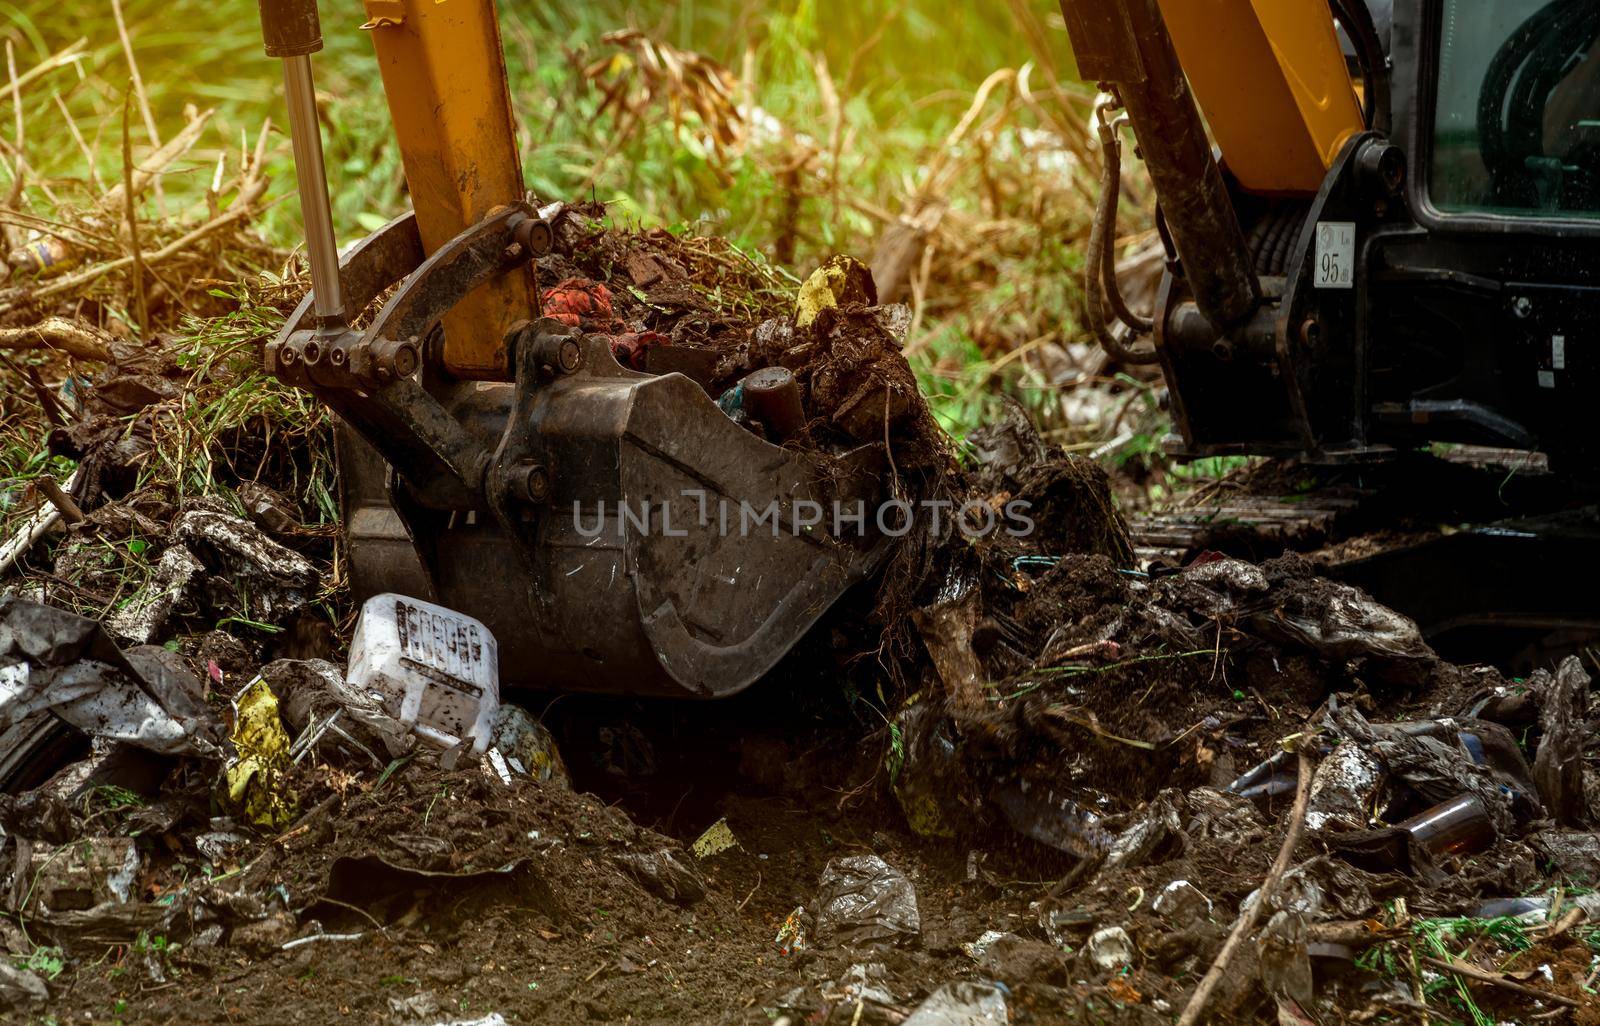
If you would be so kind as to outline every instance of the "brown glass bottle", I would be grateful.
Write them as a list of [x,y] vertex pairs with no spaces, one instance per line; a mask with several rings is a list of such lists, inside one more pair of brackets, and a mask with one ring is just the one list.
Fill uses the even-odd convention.
[[1486,850],[1495,842],[1496,833],[1488,813],[1480,799],[1474,795],[1462,795],[1427,809],[1397,824],[1410,832],[1420,846],[1434,855],[1467,855]]

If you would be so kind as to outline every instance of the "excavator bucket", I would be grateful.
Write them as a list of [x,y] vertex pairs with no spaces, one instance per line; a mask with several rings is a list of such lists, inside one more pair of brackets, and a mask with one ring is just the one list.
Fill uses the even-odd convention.
[[[447,387],[414,407],[391,400],[374,416],[374,399],[402,382],[366,393],[313,385],[342,415],[336,435],[354,597],[393,591],[440,603],[482,620],[499,641],[503,681],[516,685],[638,694],[715,697],[738,691],[770,668],[846,589],[870,575],[884,555],[884,540],[872,534],[818,530],[820,512],[872,510],[880,488],[881,450],[874,445],[836,456],[775,446],[731,420],[694,381],[678,373],[654,376],[625,369],[614,360],[607,338],[574,336],[547,319],[512,340],[521,371],[516,382]],[[343,294],[359,308],[398,281],[403,283],[374,325],[413,287],[427,287],[415,219],[408,214],[353,249],[341,263]],[[459,425],[459,443],[484,455],[491,467],[478,491],[454,497],[430,475],[447,474],[398,439],[442,417]],[[269,361],[292,380],[308,383],[308,371],[327,370],[328,350],[308,369],[304,354],[315,297],[307,297],[269,349]]]
[[314,288],[266,350],[269,371],[318,395],[339,417],[338,448],[354,598],[391,591],[439,603],[481,620],[498,638],[503,682],[626,693],[713,697],[739,690],[770,668],[846,589],[869,574],[883,554],[882,538],[817,531],[821,511],[867,506],[879,487],[877,447],[836,455],[778,447],[733,422],[698,384],[679,374],[648,375],[621,367],[604,336],[588,337],[540,315],[535,260],[552,246],[552,227],[525,203],[494,0],[364,0],[414,209],[335,260],[308,56],[322,45],[315,0],[260,0],[268,53],[283,58]]

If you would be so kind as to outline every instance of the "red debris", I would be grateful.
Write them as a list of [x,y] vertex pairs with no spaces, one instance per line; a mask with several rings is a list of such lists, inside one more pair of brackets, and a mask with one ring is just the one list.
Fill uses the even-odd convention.
[[611,344],[614,357],[624,366],[637,370],[644,370],[645,356],[649,349],[671,343],[671,339],[660,333],[652,331],[632,332],[614,338]]
[[626,324],[615,316],[610,290],[603,284],[580,278],[568,278],[545,290],[541,297],[544,314],[581,330],[613,334],[620,334],[626,331]]
[[610,335],[613,355],[622,366],[643,371],[645,355],[650,348],[671,343],[668,337],[653,330],[631,331],[629,325],[615,314],[610,290],[604,284],[581,278],[568,278],[545,290],[540,297],[544,315],[584,331]]

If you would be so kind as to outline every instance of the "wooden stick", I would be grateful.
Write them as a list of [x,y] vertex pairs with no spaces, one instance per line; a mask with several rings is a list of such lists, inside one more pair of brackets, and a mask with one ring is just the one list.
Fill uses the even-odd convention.
[[[59,510],[51,504],[41,504],[40,508],[9,538],[0,544],[0,575],[8,572],[20,557],[26,553],[61,517]],[[79,473],[76,468],[65,482],[65,489],[73,488]]]
[[[120,0],[112,0],[113,12],[121,44],[130,72],[133,88],[139,103],[146,130],[152,146],[159,149],[162,144],[152,112],[133,50],[123,15]],[[159,178],[153,187],[158,200],[164,204],[164,199]]]
[[38,478],[36,482],[38,488],[69,524],[76,524],[85,520],[85,516],[78,504],[60,486],[52,477],[45,475]]
[[74,140],[86,162],[88,179],[98,192],[104,190],[100,179],[93,154],[59,92],[51,94]]
[[[14,144],[16,156],[14,178],[6,206],[18,207],[24,190],[27,167],[25,152],[26,132],[20,90],[13,88],[12,95],[14,112],[15,140]],[[13,42],[7,38],[6,43],[6,60],[8,75],[8,81],[14,85],[18,80]]]
[[60,317],[50,317],[36,325],[17,328],[0,328],[0,349],[24,350],[33,349],[55,349],[79,359],[107,362],[111,360],[109,338],[75,321]]
[[129,126],[132,98],[131,89],[125,96],[122,124],[122,145],[124,200],[124,215],[128,231],[129,248],[133,263],[133,278],[135,302],[135,311],[141,339],[148,340],[149,318],[148,299],[145,288],[145,268],[140,246],[133,185],[133,164]]
[[4,99],[18,92],[32,82],[55,69],[79,61],[88,55],[84,51],[87,45],[87,38],[83,37],[40,63],[0,89],[0,99]]
[[[134,168],[133,187],[135,193],[140,193],[147,187],[172,163],[188,151],[199,138],[205,125],[214,112],[210,109],[201,112],[188,122],[182,130],[158,150],[149,154]],[[124,184],[119,182],[111,188],[99,202],[99,208],[109,217],[120,217],[124,204]]]
[[1177,1026],[1194,1026],[1200,1019],[1213,992],[1221,980],[1234,954],[1254,927],[1275,894],[1290,863],[1303,831],[1313,768],[1308,740],[1302,738],[1299,745],[1298,784],[1287,833],[1276,858],[1257,893],[1256,900],[1238,919],[1213,963],[1195,991],[1177,1022]]
[[1579,1002],[1564,996],[1528,986],[1467,964],[1444,960],[1425,955],[1419,957],[1422,962],[1466,978],[1498,987],[1526,996],[1532,997],[1569,1007],[1579,1007]]

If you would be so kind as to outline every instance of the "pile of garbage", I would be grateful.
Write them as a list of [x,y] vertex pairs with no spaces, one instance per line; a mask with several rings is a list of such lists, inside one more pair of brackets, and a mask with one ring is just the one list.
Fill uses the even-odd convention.
[[1135,570],[1106,555],[1019,556],[953,583],[948,596],[915,619],[932,664],[922,691],[899,711],[887,770],[907,823],[922,836],[989,853],[1004,833],[1061,854],[1054,882],[1029,906],[1026,920],[972,941],[979,964],[998,942],[1076,953],[1066,977],[1100,991],[1125,1013],[1144,1008],[1194,1021],[1320,1022],[1327,1016],[1453,1014],[1475,1021],[1531,1021],[1593,1007],[1600,970],[1600,819],[1599,737],[1590,703],[1591,679],[1577,654],[1515,681],[1488,667],[1456,667],[1438,658],[1412,621],[1349,586],[1320,578],[1301,556],[1255,565],[1210,552],[1181,570]]
[[[325,413],[257,372],[256,351],[293,289],[246,291],[224,327],[139,349],[113,344],[98,374],[38,388],[48,451],[76,468],[13,490],[0,625],[0,1005],[100,1016],[142,999],[168,1018],[266,1023],[352,1013],[392,1023],[493,1023],[553,1019],[947,1024],[1068,1020],[1262,1022],[1425,1015],[1477,1022],[1586,1021],[1600,965],[1600,783],[1590,678],[1577,655],[1521,680],[1440,660],[1411,621],[1294,556],[1253,564],[1206,551],[1180,569],[1138,566],[1103,470],[1044,441],[1019,406],[967,440],[965,466],[933,420],[901,351],[909,311],[878,303],[870,273],[840,257],[798,283],[714,240],[604,228],[594,208],[550,208],[558,245],[539,265],[546,312],[609,337],[619,362],[646,373],[687,373],[735,420],[771,441],[831,455],[884,445],[901,495],[931,501],[944,529],[909,532],[882,579],[869,623],[848,603],[771,682],[715,708],[501,693],[492,635],[456,612],[392,594],[347,607]],[[1000,517],[1019,530],[969,534],[961,517]]]
[[[634,232],[606,227],[600,205],[554,204],[539,211],[553,224],[554,246],[537,264],[545,313],[588,332],[609,335],[613,353],[623,366],[647,373],[683,373],[701,385],[732,418],[771,442],[841,454],[861,445],[888,444],[898,471],[935,478],[956,469],[951,446],[933,418],[902,351],[913,314],[904,303],[880,305],[871,270],[851,257],[835,255],[800,283],[719,239],[677,235],[661,230]],[[769,372],[752,385],[751,374]]]

